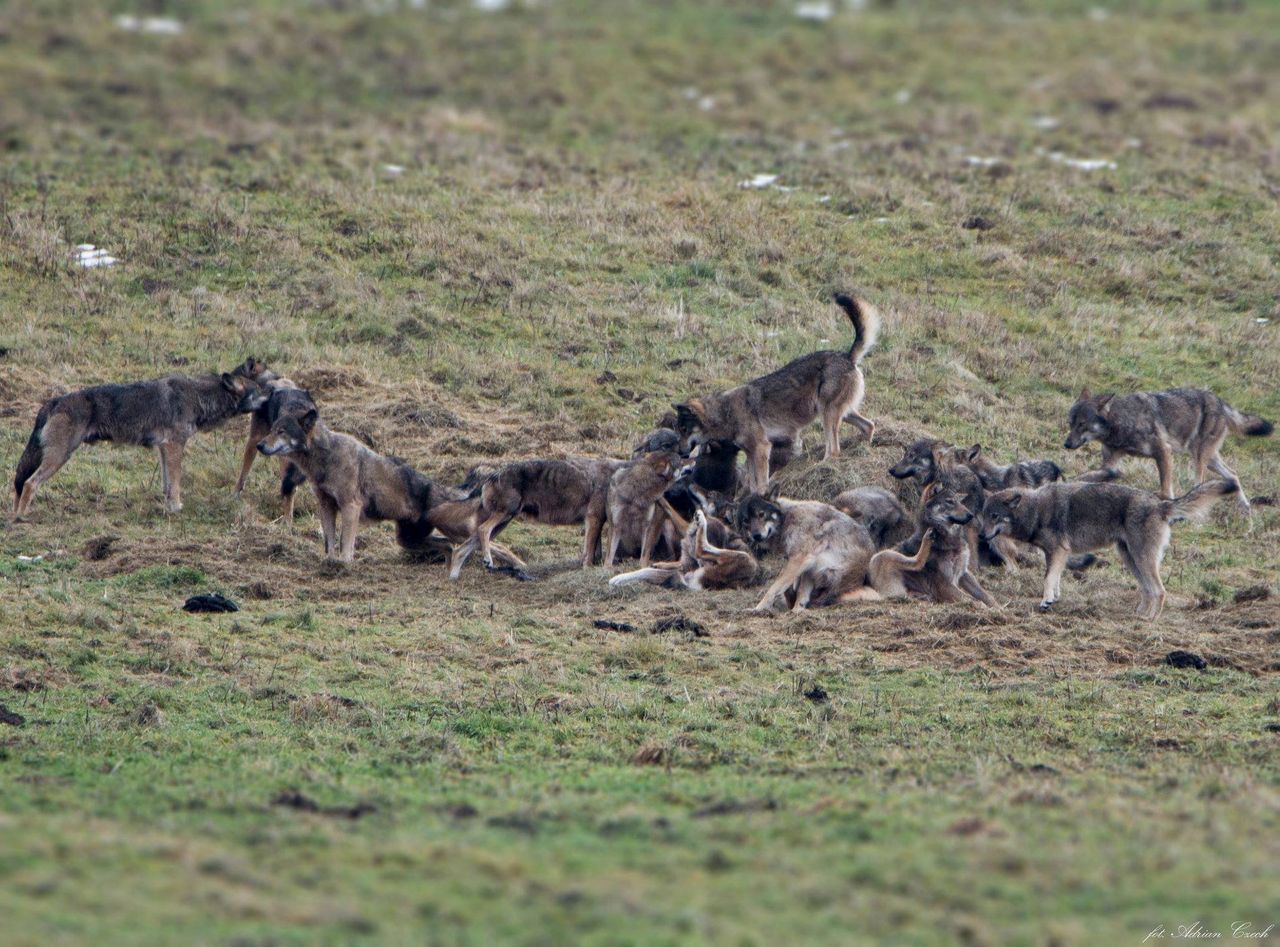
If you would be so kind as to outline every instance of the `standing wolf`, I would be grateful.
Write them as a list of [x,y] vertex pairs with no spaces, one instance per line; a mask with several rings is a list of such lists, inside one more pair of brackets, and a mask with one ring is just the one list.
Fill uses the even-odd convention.
[[[1097,482],[1119,479],[1119,463],[1124,455],[1153,458],[1159,471],[1160,495],[1167,500],[1174,496],[1173,453],[1180,450],[1189,453],[1197,484],[1205,482],[1209,470],[1228,480],[1239,481],[1223,460],[1219,450],[1228,433],[1262,437],[1270,435],[1274,428],[1272,422],[1239,411],[1208,390],[1178,387],[1160,392],[1094,396],[1085,388],[1068,414],[1070,429],[1063,447],[1074,451],[1093,439],[1102,445],[1102,468],[1079,479]],[[1237,494],[1237,503],[1244,512],[1251,508],[1242,487]]]
[[865,394],[865,380],[859,364],[875,343],[881,321],[876,310],[866,301],[838,292],[833,299],[849,316],[855,335],[849,351],[818,351],[796,359],[777,371],[727,391],[691,399],[686,403],[675,405],[682,452],[687,453],[700,443],[717,440],[730,442],[746,452],[746,487],[749,492],[761,493],[766,489],[772,453],[778,448],[799,454],[799,431],[820,415],[826,438],[824,458],[838,455],[840,423],[847,417],[870,441],[876,425],[857,412]]
[[172,514],[182,509],[181,474],[185,442],[197,432],[213,429],[237,414],[254,411],[271,395],[266,383],[274,377],[263,363],[251,357],[231,372],[198,376],[171,375],[152,380],[125,384],[103,384],[49,399],[39,410],[30,438],[19,461],[14,482],[14,516],[19,519],[25,517],[40,486],[56,474],[80,445],[105,441],[156,448],[160,459],[165,509]]
[[1116,484],[1070,482],[1050,484],[1033,490],[1013,488],[989,496],[983,513],[984,535],[990,541],[1003,534],[1043,549],[1047,563],[1041,610],[1046,612],[1060,597],[1061,576],[1071,553],[1087,553],[1114,544],[1127,569],[1138,579],[1141,592],[1137,615],[1151,621],[1161,613],[1166,594],[1158,571],[1170,538],[1170,525],[1201,514],[1217,499],[1239,491],[1235,480],[1215,480],[1201,484],[1179,499],[1163,499],[1147,491]]

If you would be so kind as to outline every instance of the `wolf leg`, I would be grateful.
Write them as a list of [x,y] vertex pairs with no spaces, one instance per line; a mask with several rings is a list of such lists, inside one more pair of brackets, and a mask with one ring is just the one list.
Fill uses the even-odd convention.
[[1064,546],[1060,546],[1046,553],[1046,571],[1044,583],[1042,600],[1039,605],[1040,611],[1047,611],[1058,601],[1060,590],[1061,575],[1065,568],[1070,551]]
[[316,497],[318,510],[324,541],[325,557],[331,559],[337,554],[337,531],[336,522],[338,507],[329,495],[316,492]]
[[162,457],[167,457],[167,481],[165,493],[165,507],[167,512],[176,513],[182,510],[183,506],[181,495],[181,482],[183,458],[186,443],[179,441],[161,445]]
[[752,611],[760,613],[768,612],[775,601],[783,592],[791,587],[809,566],[811,557],[807,555],[799,555],[787,560],[779,574],[768,588],[760,601]]
[[344,504],[341,508],[341,562],[350,563],[354,560],[354,550],[363,504],[358,501],[353,503]]
[[1160,495],[1162,499],[1175,499],[1173,480],[1173,463],[1171,453],[1167,444],[1162,440],[1157,447],[1154,457],[1158,472],[1160,483]]
[[1246,514],[1251,514],[1252,510],[1251,506],[1242,487],[1239,483],[1238,476],[1225,463],[1220,454],[1215,450],[1213,456],[1209,459],[1208,464],[1213,471],[1225,479],[1235,482],[1239,488],[1236,495],[1238,507]]

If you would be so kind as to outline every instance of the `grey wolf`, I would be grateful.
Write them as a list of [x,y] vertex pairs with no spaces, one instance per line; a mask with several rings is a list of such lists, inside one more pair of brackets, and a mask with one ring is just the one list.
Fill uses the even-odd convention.
[[746,498],[740,507],[740,519],[752,543],[780,548],[786,562],[753,611],[768,612],[778,597],[785,595],[793,610],[838,602],[878,598],[877,592],[865,585],[868,564],[876,550],[868,532],[863,526],[830,505],[818,502],[789,500],[778,497],[776,485],[767,495],[754,494]]
[[[270,383],[270,394],[266,401],[252,412],[248,435],[242,458],[242,465],[235,489],[237,495],[242,493],[252,466],[258,453],[258,444],[264,439],[281,416],[289,416],[299,419],[317,408],[311,395],[286,378],[275,378]],[[293,520],[296,489],[307,480],[286,454],[281,456],[280,468],[281,476],[280,492],[283,503],[283,517],[288,523]]]
[[895,549],[885,549],[873,556],[868,567],[869,582],[881,596],[900,599],[911,594],[944,603],[962,601],[966,595],[990,607],[997,604],[970,572],[970,548],[965,528],[974,520],[974,514],[957,495],[936,481],[927,486],[922,496],[916,535]]
[[675,478],[680,466],[680,457],[674,450],[656,450],[642,455],[614,471],[608,483],[606,514],[609,527],[609,542],[603,565],[611,568],[620,551],[625,555],[638,555],[642,566],[649,565],[666,520],[665,514],[659,515],[658,503]]
[[984,452],[981,444],[975,444],[968,448],[954,448],[956,459],[975,472],[985,490],[994,491],[1016,487],[1033,488],[1063,479],[1061,468],[1051,460],[1025,460],[1002,466],[996,463]]
[[1205,482],[1178,499],[1165,499],[1143,490],[1115,484],[1070,482],[1050,484],[1033,490],[1016,488],[991,494],[983,514],[983,534],[991,539],[1003,534],[1041,548],[1047,559],[1041,610],[1048,610],[1060,597],[1061,576],[1071,553],[1087,553],[1114,544],[1126,568],[1135,576],[1141,588],[1137,616],[1153,621],[1162,610],[1166,594],[1158,571],[1170,538],[1170,524],[1202,514],[1216,499],[1238,493],[1239,485],[1233,480],[1216,480]]
[[287,455],[309,481],[316,500],[323,533],[326,558],[352,563],[360,520],[394,520],[397,526],[397,542],[407,548],[418,548],[431,529],[425,516],[432,504],[433,483],[401,459],[378,454],[353,437],[327,429],[314,408],[299,417],[281,414],[256,449],[266,456]]
[[581,564],[584,569],[594,563],[607,513],[607,497],[610,478],[627,461],[602,459],[571,458],[567,460],[527,460],[508,464],[487,477],[481,486],[475,528],[465,542],[454,550],[450,565],[450,579],[457,579],[464,562],[478,546],[487,567],[493,568],[491,536],[517,516],[524,515],[546,525],[575,525],[582,522],[585,526]]
[[708,518],[702,510],[696,510],[692,523],[686,522],[668,505],[665,512],[683,529],[679,560],[658,563],[612,577],[608,583],[614,587],[641,581],[694,590],[736,588],[752,585],[759,576],[759,564],[746,544],[723,522],[715,518]]
[[824,458],[834,457],[840,452],[839,427],[847,417],[870,442],[876,425],[858,413],[866,390],[860,363],[875,342],[881,320],[875,309],[864,301],[839,292],[834,298],[853,324],[854,338],[848,351],[820,351],[798,358],[772,373],[732,389],[676,404],[676,426],[684,453],[707,441],[729,441],[746,454],[746,488],[755,493],[765,490],[775,448],[789,456],[800,451],[799,431],[816,418],[821,417],[826,439]]
[[38,412],[29,440],[18,463],[14,484],[14,516],[19,519],[27,516],[38,488],[58,472],[79,446],[103,441],[156,448],[160,459],[165,509],[172,514],[182,509],[181,476],[185,444],[196,432],[214,429],[236,415],[256,410],[270,396],[266,383],[274,378],[263,363],[251,357],[231,372],[198,376],[171,375],[148,381],[94,386],[49,399]]
[[[1081,478],[1099,482],[1120,478],[1119,465],[1124,455],[1154,459],[1159,475],[1161,497],[1168,499],[1174,496],[1173,452],[1188,452],[1197,484],[1206,481],[1209,469],[1224,479],[1239,481],[1221,457],[1220,448],[1228,433],[1259,437],[1271,435],[1275,427],[1270,421],[1238,411],[1209,390],[1190,388],[1175,388],[1152,393],[1093,396],[1086,387],[1069,411],[1069,431],[1063,447],[1074,451],[1090,441],[1098,441],[1102,448],[1102,468]],[[1237,503],[1247,513],[1251,507],[1242,488],[1237,492]]]
[[[913,479],[923,488],[936,481],[958,497],[975,516],[981,515],[986,493],[978,474],[957,459],[955,451],[947,442],[934,438],[920,438],[907,447],[901,460],[888,471],[896,479]],[[981,542],[976,522],[967,529],[972,564],[1002,564],[1010,571],[1016,571],[1016,551],[1007,540],[998,541],[996,545]]]
[[905,538],[912,530],[911,519],[897,497],[881,487],[864,486],[841,492],[830,504],[863,525],[867,530],[877,549],[884,549]]

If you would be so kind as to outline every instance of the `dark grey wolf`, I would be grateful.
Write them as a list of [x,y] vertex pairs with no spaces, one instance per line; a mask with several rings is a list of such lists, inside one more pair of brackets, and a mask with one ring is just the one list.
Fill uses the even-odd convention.
[[1033,488],[1061,480],[1063,475],[1060,467],[1052,461],[1046,459],[1017,461],[1003,466],[996,463],[984,452],[981,444],[975,444],[968,448],[954,448],[956,459],[975,472],[985,490],[994,491],[1016,487]]
[[680,456],[673,450],[656,450],[643,454],[615,471],[609,480],[606,507],[610,535],[604,565],[611,568],[618,554],[638,556],[642,566],[649,565],[667,517],[658,509],[658,502],[675,479],[680,467]]
[[[299,419],[318,409],[311,395],[286,378],[275,378],[270,383],[270,394],[266,401],[252,412],[248,435],[242,458],[242,465],[235,489],[237,495],[242,493],[252,466],[258,453],[258,445],[267,435],[280,417],[289,416]],[[283,505],[283,517],[288,523],[293,520],[296,489],[307,479],[285,453],[280,459],[281,484],[280,489]]]
[[[936,481],[957,496],[975,516],[981,515],[986,493],[978,474],[957,459],[954,449],[945,441],[934,438],[920,438],[907,447],[901,460],[888,471],[896,479],[913,479],[923,488]],[[1008,540],[1000,540],[994,545],[981,542],[976,522],[966,529],[971,552],[971,561],[975,566],[982,564],[1003,565],[1008,571],[1016,571],[1016,551]]]
[[869,582],[881,596],[899,598],[913,595],[944,603],[963,601],[966,595],[990,607],[997,604],[970,572],[970,548],[965,529],[974,519],[974,514],[957,495],[936,481],[925,488],[920,507],[917,534],[897,548],[881,550],[871,560],[868,568]]
[[708,518],[702,510],[696,510],[692,523],[686,522],[668,505],[665,511],[683,530],[679,559],[655,564],[612,577],[608,583],[614,587],[641,581],[695,590],[737,588],[751,585],[758,579],[759,565],[749,548],[726,524],[715,518]]
[[[1119,464],[1124,455],[1153,458],[1159,471],[1160,495],[1167,499],[1174,497],[1173,452],[1188,452],[1197,484],[1206,481],[1209,469],[1224,479],[1239,481],[1221,457],[1220,448],[1228,433],[1259,437],[1271,435],[1275,427],[1270,421],[1238,411],[1210,391],[1192,388],[1174,388],[1159,392],[1093,396],[1086,387],[1069,411],[1069,432],[1063,446],[1074,451],[1093,439],[1102,445],[1102,468],[1081,478],[1100,482],[1119,478]],[[1237,503],[1248,513],[1250,505],[1242,488],[1237,492]]]
[[[353,437],[329,430],[319,418],[318,412],[313,408],[302,416],[280,415],[257,447],[265,456],[288,456],[310,483],[317,505],[322,528],[326,558],[352,563],[360,520],[394,520],[397,528],[397,541],[405,548],[419,548],[432,530],[425,517],[432,504],[434,484],[401,459],[378,454]],[[339,517],[341,548],[339,552]]]
[[165,508],[170,514],[181,510],[181,470],[186,441],[197,432],[213,429],[236,415],[256,410],[270,396],[266,383],[274,378],[263,363],[251,357],[231,372],[198,376],[171,375],[142,382],[93,386],[47,400],[38,412],[30,438],[19,461],[14,482],[14,514],[19,520],[27,515],[39,487],[57,473],[79,446],[104,441],[156,448],[160,459]]
[[864,486],[841,492],[830,504],[863,525],[868,531],[877,549],[884,549],[906,538],[912,532],[912,522],[901,502],[890,492],[880,487]]
[[779,549],[786,558],[784,565],[755,608],[755,612],[768,612],[779,596],[785,595],[792,609],[880,597],[865,582],[869,562],[876,550],[868,532],[863,526],[828,504],[779,498],[776,486],[766,495],[749,495],[740,506],[739,517],[749,539],[759,546],[769,545]]
[[585,525],[581,564],[584,569],[594,563],[606,514],[609,480],[627,461],[606,459],[571,458],[567,460],[528,460],[508,464],[487,477],[480,487],[480,496],[475,529],[463,544],[455,549],[450,563],[450,578],[457,579],[464,562],[478,546],[487,567],[493,568],[491,536],[517,516],[524,515],[546,525]]
[[777,371],[731,390],[693,399],[675,406],[682,451],[689,452],[695,445],[709,441],[730,441],[746,454],[746,488],[757,493],[766,489],[775,444],[789,455],[800,452],[799,431],[817,417],[822,419],[826,441],[824,457],[831,458],[839,454],[839,427],[846,416],[870,441],[876,425],[858,413],[866,389],[860,362],[874,344],[881,323],[877,311],[864,301],[839,292],[834,299],[850,318],[855,336],[848,352],[820,351],[798,358]]
[[1051,484],[1032,490],[1015,488],[990,495],[983,516],[983,534],[991,539],[1003,534],[1043,549],[1047,561],[1041,610],[1048,610],[1060,597],[1061,576],[1071,553],[1087,553],[1114,544],[1126,567],[1140,583],[1138,616],[1153,621],[1162,609],[1166,594],[1158,571],[1170,538],[1170,524],[1199,515],[1218,499],[1239,492],[1235,480],[1216,480],[1203,483],[1178,499],[1163,499],[1146,491],[1115,484],[1069,482]]

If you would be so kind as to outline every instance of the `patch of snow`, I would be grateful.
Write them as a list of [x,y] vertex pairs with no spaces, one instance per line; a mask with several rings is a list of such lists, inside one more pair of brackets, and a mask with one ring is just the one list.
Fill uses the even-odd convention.
[[1263,325],[1268,324],[1271,320],[1265,317],[1258,317],[1254,320],[1258,325]]
[[887,217],[878,217],[873,220],[874,223],[880,224],[884,224],[889,223],[891,219]]
[[912,93],[909,89],[903,88],[898,91],[895,95],[895,100],[898,104],[903,105],[907,104],[911,101]]
[[1060,125],[1060,120],[1051,116],[1038,116],[1032,120],[1032,125],[1038,129],[1047,131],[1057,129]]
[[472,5],[474,9],[483,12],[498,12],[506,9],[510,4],[510,0],[472,0]]
[[405,167],[397,164],[384,164],[381,169],[390,176],[397,176],[403,174],[405,170]]
[[1004,163],[1004,159],[997,157],[986,157],[974,155],[967,155],[964,159],[965,163],[971,166],[984,167],[990,167]]
[[704,95],[698,101],[698,108],[703,111],[706,112],[712,111],[716,105],[716,101],[714,97],[710,95]]
[[829,0],[811,0],[811,2],[802,2],[797,4],[794,9],[794,14],[799,18],[819,22],[824,22],[831,19],[835,12],[835,5]]
[[108,267],[115,265],[118,259],[109,255],[107,251],[90,244],[83,244],[76,247],[76,260],[79,265],[85,268]]
[[823,195],[817,198],[818,203],[825,204],[830,203],[831,199],[831,195]]
[[775,189],[781,192],[788,193],[798,190],[798,187],[793,186],[775,185]]
[[739,182],[738,187],[745,189],[763,189],[771,186],[779,179],[779,175],[775,174],[756,174],[750,179]]
[[154,35],[180,35],[184,29],[183,24],[176,19],[164,17],[142,17],[126,14],[121,14],[116,17],[114,21],[118,28],[130,32],[135,32]]
[[1060,152],[1050,152],[1046,155],[1050,160],[1076,169],[1088,172],[1105,169],[1114,171],[1117,167],[1116,162],[1108,159],[1081,159],[1069,157]]
[[29,556],[23,555],[17,555],[17,561],[24,562],[40,562],[44,560],[44,555]]

